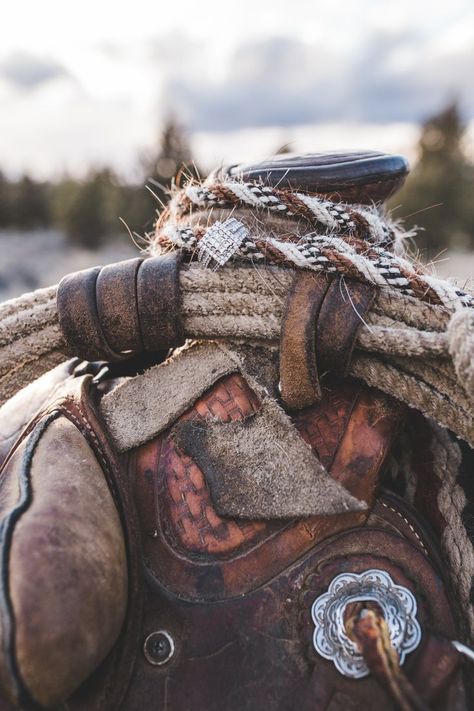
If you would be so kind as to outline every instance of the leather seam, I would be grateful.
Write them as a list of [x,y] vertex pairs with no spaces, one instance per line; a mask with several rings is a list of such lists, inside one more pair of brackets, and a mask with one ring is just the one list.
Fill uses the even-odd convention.
[[107,459],[102,449],[101,443],[87,419],[81,420],[69,410],[65,410],[63,414],[74,423],[80,433],[82,428],[86,429],[89,436],[95,446],[95,453],[99,458],[103,469],[107,474],[108,487],[117,508],[120,512],[120,503],[114,489],[110,484],[112,477],[112,472]]
[[398,510],[390,506],[383,501],[381,501],[382,506],[392,511],[404,521],[412,532],[418,541],[424,552],[426,556],[428,556],[428,552],[420,536],[413,526],[406,517],[401,514]]
[[16,659],[15,625],[13,605],[10,595],[8,578],[9,566],[9,558],[15,527],[20,518],[28,509],[32,499],[31,466],[37,447],[42,436],[52,422],[59,417],[60,412],[53,412],[40,421],[28,435],[20,473],[20,501],[0,525],[1,550],[0,555],[2,565],[1,586],[0,598],[2,623],[5,624],[5,630],[3,647],[11,678],[15,686],[15,693],[17,700],[24,708],[39,708],[37,703],[31,695],[24,681]]

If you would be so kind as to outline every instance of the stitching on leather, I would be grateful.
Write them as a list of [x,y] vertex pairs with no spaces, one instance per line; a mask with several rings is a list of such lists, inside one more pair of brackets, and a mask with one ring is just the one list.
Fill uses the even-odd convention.
[[120,502],[114,486],[111,485],[113,473],[107,458],[104,453],[100,442],[92,427],[89,423],[87,419],[81,420],[69,410],[65,409],[62,413],[74,423],[80,432],[82,428],[86,429],[95,446],[96,452],[100,460],[101,465],[107,474],[108,487],[115,504],[120,512]]
[[383,501],[381,501],[382,506],[392,511],[404,521],[408,526],[417,539],[421,546],[425,554],[428,556],[428,552],[420,536],[413,526],[406,517],[401,514],[398,510],[390,506]]

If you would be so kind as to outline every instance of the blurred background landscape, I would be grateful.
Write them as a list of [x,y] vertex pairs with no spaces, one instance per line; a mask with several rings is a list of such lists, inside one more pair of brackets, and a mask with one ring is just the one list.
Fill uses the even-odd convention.
[[106,0],[96,3],[86,0],[75,8],[55,0],[36,4],[20,2],[5,11],[0,33],[0,300],[53,283],[66,272],[129,257],[144,246],[176,172],[204,176],[218,164],[262,159],[283,152],[372,149],[406,154],[413,167],[405,188],[392,199],[393,215],[419,230],[411,248],[443,276],[452,276],[469,288],[474,266],[474,8],[469,0],[454,0],[444,7],[422,0],[417,3],[362,0],[358,3],[295,0],[290,4],[277,0],[228,6],[209,0],[198,5],[186,0],[173,7],[141,0],[128,7]]

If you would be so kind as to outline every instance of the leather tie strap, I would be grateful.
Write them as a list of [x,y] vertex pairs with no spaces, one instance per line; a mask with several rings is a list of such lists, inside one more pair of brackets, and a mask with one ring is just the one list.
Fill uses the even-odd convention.
[[374,287],[348,279],[343,280],[301,271],[295,278],[288,294],[282,325],[280,343],[280,391],[284,406],[291,410],[298,410],[315,404],[322,397],[318,375],[328,371],[347,376],[359,328],[375,297]]
[[376,293],[374,288],[365,283],[349,279],[334,279],[328,289],[320,309],[316,327],[316,348],[319,368],[321,373],[328,371],[347,376],[350,364],[358,333],[363,321],[364,316],[368,313],[374,301]]
[[302,272],[296,276],[290,289],[283,318],[280,341],[280,392],[283,403],[289,410],[297,410],[311,405],[320,400],[321,394],[318,375],[316,352],[315,325],[319,315],[320,308],[330,284],[329,279],[324,276],[320,277],[310,272]]
[[166,350],[183,344],[185,339],[181,315],[181,302],[179,284],[179,272],[180,254],[176,252],[162,256],[150,258],[144,261],[140,269],[137,282],[137,300],[140,328],[145,350],[149,351]]
[[185,339],[181,315],[181,298],[179,286],[179,270],[180,254],[173,254],[146,259],[138,258],[106,266],[93,268],[65,276],[58,285],[57,304],[59,323],[70,354],[89,360],[104,360],[113,362],[127,359],[140,352],[165,350],[182,345]]
[[124,359],[122,354],[111,349],[104,335],[97,312],[96,284],[101,268],[97,267],[67,275],[60,281],[57,294],[57,304],[59,323],[68,348],[69,354],[90,360],[100,360],[115,361]]
[[120,262],[103,267],[98,276],[96,287],[97,299],[97,313],[103,332],[108,344],[117,352],[129,351],[136,353],[143,350],[143,342],[141,336],[138,309],[136,295],[136,289],[138,270],[142,267],[143,259],[136,258],[124,262]]

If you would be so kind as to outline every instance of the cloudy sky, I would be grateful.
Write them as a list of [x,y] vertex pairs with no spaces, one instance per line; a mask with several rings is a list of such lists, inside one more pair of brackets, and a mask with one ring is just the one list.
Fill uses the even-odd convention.
[[467,122],[474,120],[474,3],[470,0],[357,0],[241,0],[236,4],[213,0],[166,2],[155,0],[82,0],[81,4],[54,0],[18,0],[3,9],[0,31],[0,168],[16,175],[26,169],[39,176],[53,176],[67,170],[79,173],[91,165],[111,164],[122,173],[132,177],[137,167],[137,156],[151,149],[164,118],[172,111],[187,128],[198,160],[207,167],[219,162],[265,157],[287,142],[293,150],[319,150],[362,147],[411,152],[417,135],[417,123],[454,97],[459,99]]

